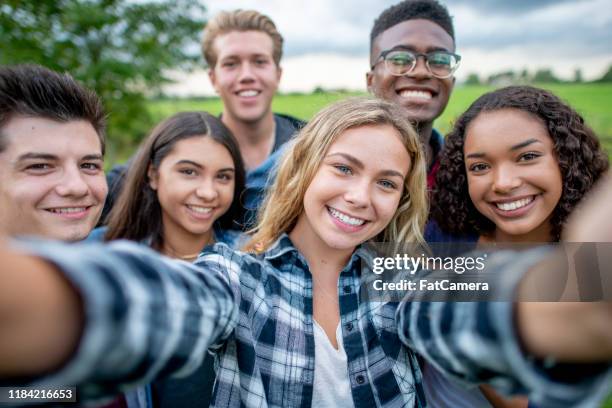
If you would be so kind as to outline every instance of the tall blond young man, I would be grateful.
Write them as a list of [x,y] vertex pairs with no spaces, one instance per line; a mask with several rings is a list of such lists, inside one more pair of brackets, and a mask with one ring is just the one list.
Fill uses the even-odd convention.
[[[223,103],[222,121],[232,131],[238,142],[247,171],[246,186],[242,201],[247,211],[245,219],[236,221],[236,228],[245,228],[251,223],[265,193],[270,172],[278,158],[280,149],[305,122],[287,115],[274,113],[271,107],[273,98],[277,91],[282,74],[281,61],[283,49],[283,39],[272,20],[267,16],[253,10],[234,10],[221,12],[208,22],[203,32],[202,53],[207,64],[210,81]],[[121,186],[121,174],[127,166],[118,166],[109,173],[110,198],[107,208],[111,205]]]

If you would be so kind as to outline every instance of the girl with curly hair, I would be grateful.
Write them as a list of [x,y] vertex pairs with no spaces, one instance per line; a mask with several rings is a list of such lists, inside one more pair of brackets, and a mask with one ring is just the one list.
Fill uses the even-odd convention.
[[[560,240],[564,224],[572,211],[609,166],[607,157],[594,133],[575,110],[548,91],[530,86],[510,86],[482,95],[459,118],[446,140],[432,200],[432,217],[441,230],[441,235],[431,223],[426,234],[427,241],[527,242],[555,242]],[[431,394],[428,385],[435,384],[436,395],[447,394],[465,401],[478,397],[478,390],[466,391],[449,383],[433,368],[425,364],[424,371],[426,393]],[[504,400],[488,386],[481,386],[480,390],[495,407],[526,407],[528,402],[524,399]]]
[[609,166],[607,157],[594,133],[575,110],[548,91],[528,86],[511,86],[488,93],[477,99],[457,121],[452,131],[447,137],[432,203],[432,215],[443,231],[455,235],[478,235],[479,241],[528,242],[554,242],[560,240],[564,224],[572,211]]

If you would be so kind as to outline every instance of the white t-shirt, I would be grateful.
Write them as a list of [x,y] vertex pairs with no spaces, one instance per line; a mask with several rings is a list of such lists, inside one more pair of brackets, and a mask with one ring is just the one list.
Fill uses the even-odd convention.
[[334,348],[324,331],[313,318],[313,327],[315,343],[315,364],[312,407],[327,407],[350,408],[354,407],[348,373],[347,362],[347,356],[343,344],[342,334],[340,324],[336,330],[336,337],[338,345],[338,349]]

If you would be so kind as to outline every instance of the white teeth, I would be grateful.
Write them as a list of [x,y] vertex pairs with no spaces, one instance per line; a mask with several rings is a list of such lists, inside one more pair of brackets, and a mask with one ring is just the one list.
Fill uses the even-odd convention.
[[366,221],[361,219],[350,217],[330,207],[328,207],[331,214],[334,218],[338,219],[344,223],[354,226],[359,226],[364,224],[365,222]]
[[244,90],[246,91],[242,91],[238,92],[238,95],[241,96],[247,97],[251,97],[255,96],[259,94],[259,92],[255,90]]
[[497,207],[498,208],[502,210],[507,211],[515,210],[517,209],[525,206],[532,202],[534,198],[533,197],[529,197],[512,202],[502,203],[495,203]]
[[213,209],[214,208],[208,207],[203,207],[199,206],[187,205],[188,208],[193,211],[197,213],[204,214],[210,213]]
[[50,209],[51,212],[60,214],[75,213],[82,212],[86,210],[86,207],[69,207],[67,208],[58,208]]
[[426,100],[430,100],[432,97],[431,93],[426,91],[408,90],[402,90],[399,94],[401,97],[410,98],[408,97],[415,98]]

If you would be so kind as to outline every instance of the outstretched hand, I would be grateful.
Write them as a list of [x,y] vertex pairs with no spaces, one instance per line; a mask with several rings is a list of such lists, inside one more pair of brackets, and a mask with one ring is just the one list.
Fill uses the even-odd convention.
[[564,231],[563,241],[570,242],[612,242],[612,175],[608,172],[585,198],[581,204],[574,210]]

